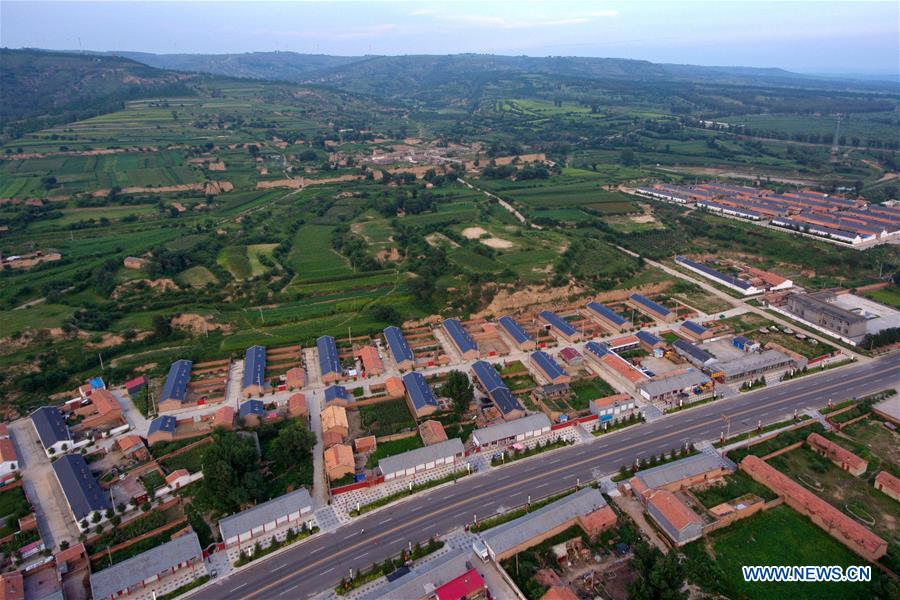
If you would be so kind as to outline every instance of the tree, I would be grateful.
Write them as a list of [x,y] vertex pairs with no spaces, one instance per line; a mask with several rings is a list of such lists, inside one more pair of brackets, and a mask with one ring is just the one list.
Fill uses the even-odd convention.
[[671,552],[667,555],[663,555],[659,549],[640,540],[634,547],[634,556],[632,560],[632,568],[639,574],[638,578],[628,586],[628,597],[635,600],[678,600],[689,597],[682,590],[685,577],[684,569],[678,559],[677,553]]
[[301,461],[310,454],[316,442],[315,435],[309,431],[302,421],[296,420],[290,422],[281,429],[274,442],[276,462],[283,469],[289,469]]
[[440,390],[440,394],[448,397],[452,399],[454,403],[454,407],[457,414],[462,414],[469,406],[474,398],[474,389],[467,375],[459,371],[454,370],[449,373],[446,381]]
[[153,328],[155,336],[160,339],[167,339],[172,333],[172,327],[169,318],[163,315],[158,315],[153,316]]
[[249,438],[229,431],[215,431],[213,435],[214,441],[205,453],[203,461],[203,480],[198,485],[195,501],[201,510],[208,510],[222,514],[239,510],[242,505],[263,499],[267,483],[257,469],[258,458],[255,443]]

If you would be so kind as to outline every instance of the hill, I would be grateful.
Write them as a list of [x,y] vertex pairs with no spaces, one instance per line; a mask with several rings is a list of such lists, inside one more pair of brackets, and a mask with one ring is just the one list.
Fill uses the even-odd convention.
[[188,95],[192,93],[184,83],[195,76],[161,70],[123,57],[29,50],[0,49],[0,125],[6,138],[52,125],[76,120],[121,109],[125,100],[156,95]]

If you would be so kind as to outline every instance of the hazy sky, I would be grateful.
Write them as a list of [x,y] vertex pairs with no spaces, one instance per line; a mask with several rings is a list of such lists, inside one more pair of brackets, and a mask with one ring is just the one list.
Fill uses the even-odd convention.
[[7,47],[38,47],[52,49],[127,50],[161,53],[215,53],[284,50],[345,55],[479,52],[505,54],[602,56],[709,65],[769,66],[809,72],[898,73],[900,67],[900,4],[895,0],[880,2],[745,2],[741,1],[661,2],[339,2],[19,2],[0,0],[0,43]]

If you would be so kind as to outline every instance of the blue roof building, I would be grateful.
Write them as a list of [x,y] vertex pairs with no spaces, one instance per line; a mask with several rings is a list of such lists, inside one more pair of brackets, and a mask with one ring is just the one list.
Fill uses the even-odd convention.
[[672,344],[674,349],[696,366],[701,367],[708,366],[716,362],[716,358],[704,350],[685,340],[677,340]]
[[186,400],[188,384],[190,380],[192,365],[190,360],[182,359],[174,362],[171,366],[159,397],[159,405],[160,410],[173,410],[179,408]]
[[706,265],[683,256],[677,256],[675,260],[679,264],[687,268],[719,283],[725,286],[738,291],[745,295],[755,294],[764,291],[756,288],[748,281],[721,272]]
[[535,347],[535,341],[519,324],[516,320],[509,316],[503,316],[497,321],[502,328],[513,340],[520,350],[526,350]]
[[569,341],[576,341],[581,338],[579,332],[569,323],[565,319],[550,311],[541,311],[538,316],[554,330]]
[[62,446],[66,445],[69,450],[72,443],[72,439],[64,417],[58,408],[51,406],[45,406],[37,409],[31,414],[31,419],[42,445],[47,452],[52,454],[63,450]]
[[415,360],[413,352],[400,328],[394,326],[390,326],[384,329],[384,335],[389,349],[400,370],[413,369]]
[[170,435],[174,435],[177,427],[177,421],[176,417],[169,415],[157,417],[150,422],[148,432],[148,438],[152,436],[156,433],[161,433]]
[[98,376],[90,379],[89,384],[93,390],[100,389],[106,389],[106,385],[102,377]]
[[335,340],[332,336],[322,336],[317,339],[316,345],[317,345],[319,365],[323,380],[328,381],[333,381],[341,377],[343,373]]
[[639,339],[641,343],[646,345],[652,348],[660,347],[665,345],[665,343],[662,339],[650,332],[641,330],[634,335]]
[[343,405],[352,401],[352,396],[344,386],[336,385],[332,385],[324,389],[324,396],[326,405],[333,402],[337,402]]
[[264,417],[266,414],[265,405],[261,400],[253,399],[254,400],[249,400],[241,404],[239,410],[239,417],[246,418],[252,416],[260,418]]
[[262,393],[265,385],[266,357],[266,348],[258,344],[247,349],[245,355],[243,376],[242,379],[242,391],[245,396],[255,393]]
[[664,320],[670,320],[674,318],[673,314],[670,310],[658,303],[649,299],[642,295],[638,294],[632,294],[629,299],[636,306],[645,312],[649,313],[652,316],[661,318]]
[[517,398],[513,395],[507,387],[503,386],[494,389],[490,394],[490,398],[501,413],[505,419],[515,419],[524,416],[525,411],[524,408]]
[[609,350],[606,346],[594,341],[590,341],[584,346],[584,350],[591,355],[598,359],[611,352]]
[[707,332],[707,328],[695,322],[690,320],[685,320],[681,327],[694,336],[699,337],[703,336]]
[[[76,522],[81,528],[81,520],[90,518],[96,512],[103,513],[112,508],[109,492],[103,489],[92,473],[84,457],[79,454],[64,455],[53,463],[52,467],[71,511]],[[93,524],[89,520],[88,527]]]
[[488,394],[492,390],[499,387],[506,387],[499,373],[491,363],[482,360],[473,363],[472,368],[474,375]]
[[423,375],[418,372],[412,372],[403,375],[402,379],[407,393],[407,398],[413,412],[418,416],[422,416],[430,414],[439,409],[439,404],[434,394]]
[[451,318],[443,321],[443,325],[445,330],[457,348],[464,358],[476,358],[478,355],[478,347],[471,335],[467,332],[458,319]]
[[543,351],[536,351],[530,355],[531,363],[552,383],[565,383],[569,381],[570,377],[550,355]]
[[587,304],[587,308],[592,315],[611,325],[616,329],[620,329],[629,324],[629,321],[603,304],[594,301]]

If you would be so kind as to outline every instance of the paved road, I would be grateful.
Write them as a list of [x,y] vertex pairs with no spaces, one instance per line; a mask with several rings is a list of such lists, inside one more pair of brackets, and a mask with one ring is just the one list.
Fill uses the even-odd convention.
[[822,407],[831,399],[836,402],[900,385],[900,353],[860,364],[827,372],[677,413],[660,420],[602,436],[592,443],[579,444],[532,459],[514,463],[486,474],[477,474],[450,486],[415,496],[404,502],[360,518],[332,532],[320,536],[220,581],[196,594],[197,598],[283,598],[311,596],[334,585],[351,569],[366,568],[392,554],[396,554],[411,541],[415,543],[437,533],[442,534],[471,520],[476,513],[479,519],[525,503],[529,495],[535,500],[574,485],[612,472],[636,459],[669,450],[683,443],[717,439],[723,428],[723,414],[731,417],[731,434],[753,429],[760,419],[764,425],[790,416],[795,409]]

